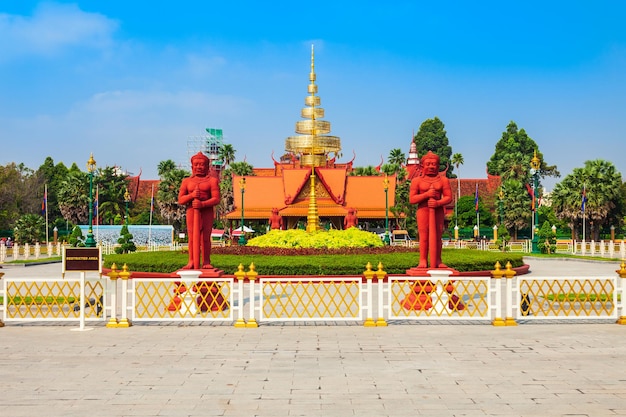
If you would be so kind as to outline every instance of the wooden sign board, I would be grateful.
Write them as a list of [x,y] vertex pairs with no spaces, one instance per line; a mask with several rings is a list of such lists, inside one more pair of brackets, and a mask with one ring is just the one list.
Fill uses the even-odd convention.
[[81,271],[79,272],[93,271],[102,272],[102,255],[100,246],[95,248],[64,248],[62,257],[63,273],[67,271]]

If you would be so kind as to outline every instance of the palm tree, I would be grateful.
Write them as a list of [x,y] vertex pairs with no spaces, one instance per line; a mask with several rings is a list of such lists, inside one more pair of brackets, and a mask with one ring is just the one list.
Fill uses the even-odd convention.
[[[601,225],[617,224],[624,215],[624,198],[621,192],[622,181],[621,174],[617,171],[612,163],[600,159],[591,161],[586,161],[584,168],[575,168],[572,173],[565,177],[562,182],[556,184],[551,197],[554,210],[558,218],[566,220],[573,231],[574,237],[578,235],[579,218],[583,221],[589,220],[594,225],[592,239],[599,240]],[[584,213],[582,209],[582,192],[584,188],[587,200]]]
[[390,151],[388,159],[388,163],[391,164],[395,164],[399,166],[401,166],[406,163],[406,157],[404,153],[399,148],[395,148]]
[[225,166],[225,167],[230,165],[230,163],[234,161],[235,157],[236,150],[234,148],[231,144],[224,144],[220,147],[218,155],[219,159],[223,161]]
[[65,180],[61,182],[58,194],[59,207],[62,215],[65,219],[75,224],[85,223],[88,219],[89,199],[89,180],[87,174],[77,170],[69,172]]
[[[458,217],[458,201],[461,196],[460,181],[460,165],[464,165],[464,159],[461,153],[454,153],[451,158],[451,162],[456,168],[458,173],[457,176],[457,197],[455,203],[455,217]],[[458,227],[458,219],[456,224]]]

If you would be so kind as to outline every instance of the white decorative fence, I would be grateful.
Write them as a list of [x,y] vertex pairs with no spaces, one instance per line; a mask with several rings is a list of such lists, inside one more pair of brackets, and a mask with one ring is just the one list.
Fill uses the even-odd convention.
[[611,319],[626,325],[625,289],[626,285],[626,268],[622,262],[620,274],[614,276],[558,277],[515,276],[514,270],[494,270],[491,277],[452,276],[440,270],[433,271],[426,277],[386,274],[380,265],[375,271],[368,267],[361,276],[259,277],[253,267],[246,273],[242,266],[234,275],[208,278],[199,278],[199,271],[186,271],[179,277],[163,277],[133,278],[131,273],[125,269],[102,276],[71,276],[52,278],[0,278],[0,316],[4,323],[19,322],[79,321],[82,327],[85,321],[100,322],[108,327],[129,327],[132,323],[151,322],[189,322],[230,323],[237,327],[257,327],[258,323],[285,322],[351,322],[371,327],[411,321],[490,323],[496,326],[515,325],[519,322],[561,320],[566,321]]

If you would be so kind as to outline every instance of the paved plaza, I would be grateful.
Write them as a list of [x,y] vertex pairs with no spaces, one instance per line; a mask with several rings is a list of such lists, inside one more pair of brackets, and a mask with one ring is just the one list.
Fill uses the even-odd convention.
[[[356,325],[263,325],[258,328],[235,328],[229,325],[137,325],[130,328],[108,329],[103,324],[86,331],[77,331],[75,325],[9,324],[0,329],[0,416],[414,416],[626,416],[626,327],[610,323],[524,324],[515,327],[457,324],[393,324],[388,327],[368,328]],[[618,263],[529,259],[532,274],[544,276],[580,275],[613,275]],[[31,276],[55,273],[59,264],[30,267],[5,267],[6,276]]]

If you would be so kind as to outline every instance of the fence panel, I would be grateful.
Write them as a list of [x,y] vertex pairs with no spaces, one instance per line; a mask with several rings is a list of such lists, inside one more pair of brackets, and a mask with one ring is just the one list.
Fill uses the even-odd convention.
[[81,305],[84,305],[85,313],[85,320],[100,321],[104,320],[103,307],[106,303],[105,294],[106,280],[96,278],[85,280],[85,302],[81,303],[80,278],[4,278],[2,295],[3,321],[79,321]]
[[454,280],[437,281],[422,277],[390,277],[387,284],[387,303],[389,310],[388,319],[453,321],[462,320],[492,320],[492,309],[490,283],[490,277],[454,278]]
[[362,320],[363,308],[363,292],[362,277],[345,277],[317,277],[261,278],[258,298],[260,302],[258,309],[260,313],[260,321],[337,321]]
[[522,276],[517,278],[517,287],[513,300],[519,300],[519,305],[513,306],[517,311],[517,319],[534,320],[569,319],[573,320],[603,319],[618,318],[618,276],[594,277],[526,277]]
[[234,296],[237,290],[233,285],[233,278],[222,278],[199,278],[193,281],[185,281],[180,278],[139,278],[131,280],[132,304],[132,313],[131,317],[133,322],[148,321],[234,321],[234,311],[242,308],[235,300]]

